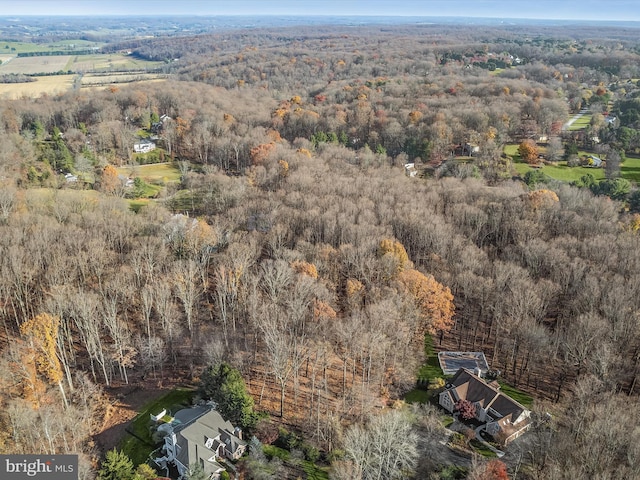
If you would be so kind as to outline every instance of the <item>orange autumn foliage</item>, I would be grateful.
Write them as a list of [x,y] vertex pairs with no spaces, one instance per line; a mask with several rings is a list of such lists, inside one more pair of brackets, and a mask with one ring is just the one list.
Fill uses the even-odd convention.
[[105,166],[102,172],[101,181],[101,188],[103,192],[108,193],[113,193],[115,192],[119,182],[118,174],[116,168],[111,164]]
[[455,300],[449,288],[442,285],[431,275],[426,275],[414,269],[403,270],[398,276],[397,279],[400,285],[409,293],[413,296],[420,311],[426,323],[426,329],[430,334],[434,334],[438,332],[448,332],[453,325],[453,318],[455,307],[453,300]]
[[187,219],[185,224],[181,248],[183,249],[184,253],[191,255],[199,255],[205,247],[216,245],[218,239],[215,231],[204,219]]
[[305,275],[315,279],[319,278],[318,277],[317,269],[314,264],[303,261],[297,261],[292,262],[291,266],[293,270],[297,273]]
[[286,178],[288,176],[289,172],[289,163],[285,160],[280,159],[282,160],[277,161],[280,168],[279,170],[279,174],[282,178]]
[[532,140],[528,139],[519,144],[518,153],[524,161],[530,164],[537,164],[539,151],[536,143]]
[[559,203],[559,199],[556,193],[550,190],[546,189],[541,189],[539,190],[533,191],[528,194],[528,200],[530,205],[532,209],[536,210],[540,208],[548,208],[554,205]]
[[399,241],[391,239],[383,239],[380,243],[378,249],[378,255],[381,257],[385,257],[393,262],[394,276],[407,268],[411,266],[408,255],[405,248]]
[[250,154],[252,165],[260,165],[268,158],[269,154],[273,151],[275,147],[275,143],[271,142],[258,145],[254,147],[250,150]]
[[308,149],[304,148],[300,148],[296,150],[296,152],[309,158],[311,158],[312,154],[311,153]]
[[335,311],[330,305],[325,302],[315,299],[313,302],[313,313],[315,319],[334,319],[337,317],[337,313]]
[[416,124],[422,117],[423,116],[421,112],[416,110],[409,113],[409,119],[412,124]]
[[22,356],[24,377],[22,384],[24,398],[33,402],[36,407],[39,403],[38,398],[43,391],[44,387],[39,377],[43,377],[50,385],[58,385],[62,381],[63,373],[61,365],[56,352],[58,331],[60,323],[59,318],[48,314],[40,314],[20,325],[20,333],[27,338],[27,346]]
[[354,296],[363,293],[364,287],[362,283],[356,279],[349,278],[346,283],[346,295],[350,298]]

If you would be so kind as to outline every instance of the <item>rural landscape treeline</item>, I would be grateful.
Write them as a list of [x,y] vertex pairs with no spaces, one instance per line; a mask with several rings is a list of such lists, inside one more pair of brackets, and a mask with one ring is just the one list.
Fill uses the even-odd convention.
[[[230,30],[223,33],[111,41],[102,49],[164,64],[163,79],[91,88],[76,86],[61,94],[0,100],[0,265],[1,367],[0,453],[81,453],[80,479],[109,478],[100,462],[107,450],[120,445],[100,443],[119,391],[127,385],[153,389],[206,384],[202,371],[222,364],[240,373],[247,390],[237,421],[256,438],[249,455],[236,465],[236,478],[412,478],[529,479],[640,478],[640,428],[637,417],[640,364],[640,190],[640,42],[637,29],[530,27],[528,32],[508,27],[397,25]],[[403,405],[402,398],[417,387],[432,396],[445,381],[429,372],[429,358],[436,350],[483,351],[501,381],[533,398],[532,428],[498,460],[456,454],[439,442],[447,436],[434,400]],[[290,443],[291,458],[256,448],[284,438]],[[133,149],[143,136],[158,147],[142,155]],[[326,476],[306,477],[296,454]],[[160,175],[146,175],[140,164],[163,166]],[[133,478],[156,478],[143,468]]]

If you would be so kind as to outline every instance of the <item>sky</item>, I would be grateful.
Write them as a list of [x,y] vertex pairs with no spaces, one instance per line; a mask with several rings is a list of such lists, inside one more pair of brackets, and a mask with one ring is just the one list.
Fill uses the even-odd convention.
[[640,21],[640,0],[0,0],[0,16],[53,15],[276,15],[355,15],[425,17],[449,16],[468,17],[593,20]]

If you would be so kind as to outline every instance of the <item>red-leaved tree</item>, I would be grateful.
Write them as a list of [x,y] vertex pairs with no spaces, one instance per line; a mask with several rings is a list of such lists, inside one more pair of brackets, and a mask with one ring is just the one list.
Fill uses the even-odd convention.
[[476,414],[476,408],[474,404],[468,400],[464,399],[461,399],[456,402],[454,406],[454,410],[458,412],[460,417],[464,420],[469,420],[475,418]]

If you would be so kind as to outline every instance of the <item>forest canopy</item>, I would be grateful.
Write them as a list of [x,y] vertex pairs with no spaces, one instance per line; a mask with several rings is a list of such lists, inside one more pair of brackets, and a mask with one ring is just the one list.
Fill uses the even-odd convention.
[[[507,469],[525,478],[638,478],[637,384],[640,342],[640,227],[638,186],[622,172],[640,149],[638,89],[640,46],[632,31],[618,31],[541,28],[522,36],[509,27],[491,29],[426,26],[255,29],[195,36],[151,39],[129,45],[139,57],[172,59],[167,80],[0,102],[0,182],[0,315],[3,321],[0,452],[82,453],[82,480],[96,477],[96,457],[109,451],[106,464],[130,464],[115,449],[96,452],[91,437],[102,432],[110,396],[127,386],[201,384],[201,394],[262,441],[303,437],[305,456],[333,463],[334,478],[435,478],[450,465],[447,454],[426,454],[442,433],[440,415],[428,407],[390,410],[414,387],[425,358],[425,340],[439,350],[483,351],[502,382],[533,396],[535,420],[527,447],[500,463],[461,461],[465,474],[503,479]],[[248,477],[283,478],[281,467],[260,448],[244,463]],[[403,455],[390,449],[366,463],[367,454],[395,434],[404,436]],[[578,181],[552,177],[540,170],[549,167],[555,174],[581,168]],[[592,118],[578,130],[565,126],[575,115]],[[154,141],[154,151],[136,152],[134,146]],[[140,173],[145,162],[157,169],[154,176]],[[445,379],[431,378],[436,391]]]

